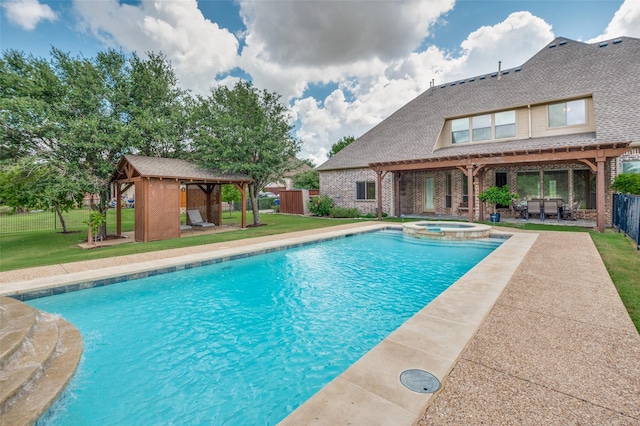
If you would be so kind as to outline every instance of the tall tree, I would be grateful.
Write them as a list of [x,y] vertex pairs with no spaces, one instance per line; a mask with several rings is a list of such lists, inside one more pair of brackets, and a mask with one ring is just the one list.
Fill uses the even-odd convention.
[[261,224],[257,199],[258,192],[269,182],[279,180],[290,168],[290,160],[300,151],[300,144],[292,135],[292,129],[286,108],[280,101],[280,94],[255,89],[250,82],[240,81],[232,88],[221,86],[211,91],[208,97],[199,97],[199,103],[194,115],[195,130],[193,136],[198,160],[202,166],[228,172],[244,173],[254,181],[249,185],[249,194],[251,201],[255,225]]
[[152,156],[159,156],[167,158],[181,158],[185,154],[188,126],[189,122],[186,109],[190,103],[189,93],[179,88],[177,78],[170,64],[164,55],[149,52],[145,60],[134,54],[129,61],[131,67],[130,74],[131,78],[129,102],[127,106],[128,117],[127,136],[132,146],[136,147],[141,155]]
[[331,150],[327,153],[327,157],[330,158],[337,153],[356,140],[354,136],[345,136],[337,142],[332,145]]
[[[22,158],[31,157],[35,164],[45,164],[70,181],[87,183],[81,186],[65,186],[66,190],[74,189],[99,194],[100,202],[96,207],[102,214],[106,213],[110,196],[109,182],[116,163],[123,154],[134,152],[148,155],[183,156],[188,124],[187,107],[190,101],[188,93],[178,89],[177,80],[170,65],[162,55],[150,54],[147,60],[134,56],[128,60],[122,53],[112,50],[98,53],[94,59],[77,58],[53,48],[50,62],[14,51],[5,52],[0,62],[0,163],[14,165]],[[61,183],[43,179],[54,187]],[[100,232],[102,236],[106,230],[105,223]]]
[[297,173],[293,177],[293,185],[295,188],[314,189],[320,189],[319,174],[318,170],[308,170]]

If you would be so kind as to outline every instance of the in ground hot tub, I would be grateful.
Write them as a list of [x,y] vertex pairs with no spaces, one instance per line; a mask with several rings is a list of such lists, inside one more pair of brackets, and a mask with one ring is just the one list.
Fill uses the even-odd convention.
[[435,221],[421,221],[417,222],[411,222],[403,224],[403,232],[408,235],[426,238],[452,240],[460,240],[484,238],[488,238],[491,231],[491,227],[487,225],[482,224],[459,222]]

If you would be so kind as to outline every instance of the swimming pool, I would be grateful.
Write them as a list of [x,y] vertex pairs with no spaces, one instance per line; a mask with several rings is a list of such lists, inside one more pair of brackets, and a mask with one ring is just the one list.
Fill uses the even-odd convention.
[[491,241],[474,244],[458,242],[442,243],[405,237],[399,232],[388,231],[363,235],[134,281],[33,300],[28,303],[42,310],[60,313],[80,329],[85,341],[85,356],[64,400],[55,406],[51,424],[212,423],[275,424],[425,305],[499,244]]

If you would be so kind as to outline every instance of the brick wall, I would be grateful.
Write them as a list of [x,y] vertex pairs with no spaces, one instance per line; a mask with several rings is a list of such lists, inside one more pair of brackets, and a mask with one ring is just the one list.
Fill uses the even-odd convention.
[[[456,216],[462,199],[463,180],[467,179],[461,170],[449,170],[403,172],[398,176],[388,172],[383,181],[383,211],[391,216],[399,215],[395,210],[395,194],[393,190],[393,180],[399,178],[400,214],[420,214],[425,213],[424,187],[425,177],[433,177],[435,182],[434,201],[434,210],[428,213]],[[356,200],[356,181],[376,181],[376,173],[368,168],[345,170],[320,172],[320,180],[321,194],[331,197],[337,206],[349,208],[356,207],[364,214],[376,212],[377,200]],[[513,192],[517,192],[517,175],[519,171],[569,170],[569,200],[564,200],[566,204],[573,202],[573,169],[585,169],[585,164],[577,162],[573,164],[511,167],[488,169],[482,176],[484,189],[494,184],[496,172],[507,172],[507,178]],[[621,169],[621,159],[614,159],[605,164],[605,174],[608,185]],[[607,186],[605,197],[605,217],[608,224],[611,220],[612,195]],[[445,206],[445,186],[447,173],[451,175],[451,208]],[[578,212],[577,218],[596,220],[597,214],[595,209],[583,209]],[[636,148],[623,158],[627,159],[640,159],[640,149]],[[479,206],[477,181],[474,181],[475,206]],[[516,214],[508,209],[500,209],[501,213],[508,216]],[[485,216],[490,212],[485,208]]]
[[[375,214],[376,210],[378,206],[377,197],[378,192],[376,187],[376,199],[372,200],[356,200],[356,182],[369,181],[377,183],[377,176],[375,172],[368,168],[361,169],[352,169],[336,171],[328,171],[320,173],[320,193],[332,198],[336,206],[347,208],[357,208],[362,214]],[[388,173],[383,180],[383,204],[382,208],[383,212],[393,216],[392,209],[394,200],[392,182],[392,174]]]

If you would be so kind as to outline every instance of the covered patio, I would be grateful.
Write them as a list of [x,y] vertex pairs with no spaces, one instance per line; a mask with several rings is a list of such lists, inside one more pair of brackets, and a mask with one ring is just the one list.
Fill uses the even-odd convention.
[[[245,175],[204,169],[186,160],[130,155],[124,155],[118,164],[112,178],[112,182],[115,186],[115,197],[119,201],[123,193],[133,186],[135,193],[135,228],[134,235],[135,241],[146,242],[181,237],[180,206],[181,193],[186,193],[186,210],[198,210],[203,219],[218,226],[222,225],[222,210],[221,187],[224,183],[235,185],[242,195],[242,229],[246,228],[246,204],[247,184],[253,181]],[[121,203],[116,202],[116,234],[122,237],[121,210]]]
[[[448,170],[459,170],[465,175],[468,192],[468,205],[466,209],[468,221],[483,220],[485,215],[483,203],[477,203],[477,194],[483,191],[488,182],[485,178],[488,170],[523,167],[532,169],[558,165],[570,167],[578,165],[587,169],[596,179],[595,197],[596,225],[599,232],[604,232],[606,221],[606,196],[608,192],[607,164],[629,150],[630,142],[622,142],[573,147],[517,150],[509,152],[432,157],[424,159],[370,163],[369,167],[376,172],[377,178],[376,186],[378,207],[378,219],[382,220],[383,202],[383,180],[388,173],[393,173],[393,193],[394,209],[397,216],[402,216],[400,182],[404,175],[411,172],[430,172]],[[511,185],[513,193],[515,188]],[[460,199],[462,194],[457,194]]]

